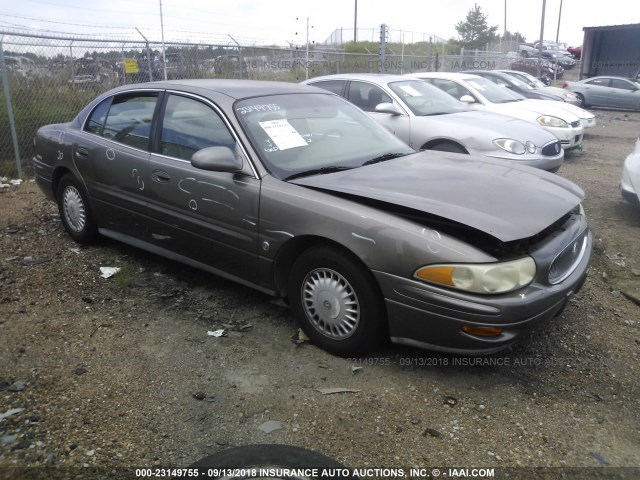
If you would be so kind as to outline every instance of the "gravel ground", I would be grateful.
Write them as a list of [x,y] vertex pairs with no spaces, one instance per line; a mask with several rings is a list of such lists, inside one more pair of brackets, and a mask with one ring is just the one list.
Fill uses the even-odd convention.
[[[458,357],[388,345],[368,357],[353,360],[334,357],[298,339],[298,329],[287,308],[254,291],[109,240],[88,248],[76,246],[63,230],[54,204],[47,202],[32,181],[0,191],[0,478],[93,478],[102,473],[106,478],[135,477],[134,467],[184,467],[205,456],[235,446],[260,443],[281,443],[311,448],[352,467],[425,468],[449,466],[495,468],[505,476],[523,467],[553,467],[527,473],[528,478],[556,478],[573,472],[577,478],[640,478],[640,462],[639,321],[640,261],[640,211],[622,201],[618,186],[623,161],[640,133],[640,114],[597,110],[598,126],[585,137],[584,151],[569,153],[559,174],[579,184],[586,192],[585,208],[595,235],[595,254],[588,282],[562,315],[510,350],[488,357]],[[121,273],[109,279],[100,278],[100,266],[121,266]],[[206,333],[224,328],[226,336],[216,337]],[[351,390],[329,394],[331,387]]]

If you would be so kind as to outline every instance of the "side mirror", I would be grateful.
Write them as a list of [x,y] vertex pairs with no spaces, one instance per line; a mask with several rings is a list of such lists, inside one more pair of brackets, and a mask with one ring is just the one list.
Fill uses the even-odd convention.
[[385,102],[378,104],[375,108],[375,112],[380,113],[385,113],[390,114],[396,116],[402,115],[403,113],[400,108],[392,103]]
[[214,146],[199,150],[192,155],[191,160],[191,164],[195,167],[203,170],[221,172],[238,172],[242,170],[243,165],[242,160],[238,159],[230,148],[221,146]]
[[475,99],[470,95],[463,95],[459,100],[464,103],[468,104],[475,103]]

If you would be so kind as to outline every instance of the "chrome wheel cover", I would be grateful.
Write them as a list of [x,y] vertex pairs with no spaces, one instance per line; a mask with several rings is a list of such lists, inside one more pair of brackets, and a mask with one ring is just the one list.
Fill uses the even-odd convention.
[[303,307],[307,317],[312,324],[319,332],[328,337],[339,340],[348,338],[356,331],[360,318],[360,308],[356,292],[344,276],[333,270],[321,268],[310,272],[303,281],[301,294]]
[[67,224],[74,232],[79,233],[83,231],[85,227],[87,218],[85,205],[82,197],[78,189],[74,185],[69,185],[64,189],[62,201],[63,205],[63,213]]

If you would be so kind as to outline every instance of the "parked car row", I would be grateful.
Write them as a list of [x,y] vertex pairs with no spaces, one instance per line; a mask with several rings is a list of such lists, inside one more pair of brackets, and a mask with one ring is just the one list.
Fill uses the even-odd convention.
[[473,109],[427,82],[399,75],[357,74],[345,74],[314,78],[304,83],[331,91],[345,98],[362,109],[411,147],[418,150],[437,150],[499,158],[556,172],[561,166],[564,155],[559,142],[555,136],[525,121],[487,111],[481,112]]
[[[560,121],[548,112],[531,122],[473,110],[425,82],[411,77],[342,78],[331,87],[339,94],[311,86],[243,80],[179,80],[129,85],[110,90],[89,103],[70,123],[43,126],[36,135],[33,164],[37,182],[46,196],[57,203],[64,228],[78,242],[89,243],[104,235],[286,299],[305,333],[319,346],[338,355],[361,354],[388,338],[397,343],[466,354],[485,354],[506,348],[543,321],[559,315],[586,279],[593,241],[581,203],[584,193],[579,187],[557,175],[527,166],[514,158],[563,156],[559,142],[539,125]],[[421,117],[458,118],[448,128],[470,154],[418,150],[424,146]],[[468,106],[493,97],[488,87],[512,93],[478,76],[459,74],[460,78],[441,77],[469,90]],[[380,124],[371,117],[394,116],[398,126]],[[368,115],[349,101],[367,101]]]
[[596,123],[595,116],[587,111],[565,102],[528,99],[511,90],[497,85],[489,79],[466,73],[425,72],[411,75],[433,84],[463,102],[468,104],[473,109],[490,111],[513,117],[520,118],[541,127],[554,134],[560,141],[563,148],[575,148],[581,145],[585,128],[593,128]]

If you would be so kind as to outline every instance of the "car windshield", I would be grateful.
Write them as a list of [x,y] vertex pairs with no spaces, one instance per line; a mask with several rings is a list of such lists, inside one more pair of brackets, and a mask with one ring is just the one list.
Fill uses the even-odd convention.
[[448,114],[467,111],[470,109],[466,105],[452,97],[438,88],[420,80],[408,80],[389,83],[389,86],[394,93],[401,98],[408,108],[417,116],[426,116]]
[[319,93],[315,94],[294,94],[257,97],[237,101],[234,106],[235,115],[267,169],[277,178],[286,179],[307,175],[329,173],[340,170],[360,167],[368,162],[389,160],[415,152],[359,109],[337,95]]
[[485,78],[479,77],[475,77],[467,80],[467,83],[474,88],[490,102],[493,103],[506,103],[520,101],[526,99],[521,95],[503,86],[500,86]]
[[535,88],[544,88],[546,85],[536,78],[528,73],[524,72],[510,73],[512,72],[508,73],[514,77],[518,77],[527,83],[530,87]]
[[522,89],[529,90],[533,89],[535,87],[533,87],[526,82],[515,76],[510,75],[506,75],[508,76],[508,80],[511,84],[516,86]]

